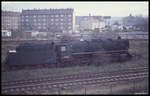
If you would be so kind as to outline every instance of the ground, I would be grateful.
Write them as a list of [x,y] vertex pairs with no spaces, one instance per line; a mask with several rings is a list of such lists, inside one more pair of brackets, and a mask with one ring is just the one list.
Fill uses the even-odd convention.
[[[62,75],[75,74],[87,72],[105,72],[118,70],[122,69],[129,68],[141,67],[148,66],[148,40],[130,40],[130,51],[132,54],[136,54],[139,55],[138,57],[126,62],[117,63],[107,64],[103,64],[99,66],[84,66],[80,67],[66,68],[61,68],[47,69],[49,68],[41,69],[27,70],[13,71],[7,72],[2,72],[2,82],[3,80],[6,81],[18,80],[29,79],[38,78],[51,76]],[[8,49],[16,49],[14,48],[18,45],[11,45],[3,44],[2,47],[2,60],[3,62],[6,56],[6,52],[7,54]],[[2,67],[3,68],[3,64]],[[1,70],[3,71],[3,69]]]

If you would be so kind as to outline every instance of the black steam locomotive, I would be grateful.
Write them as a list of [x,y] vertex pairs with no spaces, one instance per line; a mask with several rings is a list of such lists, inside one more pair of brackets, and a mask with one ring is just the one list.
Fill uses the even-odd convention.
[[13,68],[11,67],[18,68],[24,68],[29,67],[31,68],[36,66],[43,67],[62,67],[73,66],[92,65],[99,65],[105,63],[114,62],[130,60],[131,56],[128,51],[129,47],[129,40],[118,39],[116,40],[108,39],[104,40],[98,39],[94,39],[96,40],[86,41],[80,41],[60,42],[53,42],[45,44],[31,43],[24,43],[19,45],[16,49],[16,51],[9,51],[7,55],[8,55],[5,61],[5,64],[7,68]]

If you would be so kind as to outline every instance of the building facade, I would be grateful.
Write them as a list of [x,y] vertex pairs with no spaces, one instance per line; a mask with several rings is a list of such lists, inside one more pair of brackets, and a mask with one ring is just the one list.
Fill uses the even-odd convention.
[[53,32],[61,31],[62,32],[67,32],[72,31],[73,25],[73,9],[35,9],[31,10],[22,10],[21,19],[21,28],[22,32],[25,31],[33,30],[37,31],[41,31],[42,33],[42,31]]
[[76,25],[80,27],[79,28],[80,30],[89,29],[94,30],[96,28],[100,28],[101,29],[110,24],[110,18],[112,17],[108,16],[76,16]]
[[2,30],[18,30],[20,25],[20,13],[18,12],[6,11],[2,11],[2,16],[1,14],[2,18],[1,16],[2,24]]

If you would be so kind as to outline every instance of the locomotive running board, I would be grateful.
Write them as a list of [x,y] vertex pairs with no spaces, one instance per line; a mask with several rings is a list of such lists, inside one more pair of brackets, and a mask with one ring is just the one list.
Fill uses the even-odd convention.
[[105,52],[110,53],[123,52],[128,52],[128,50],[119,50],[115,51],[102,51],[90,52],[82,52],[76,53],[72,53],[72,55],[78,55],[91,54],[103,54],[107,53]]

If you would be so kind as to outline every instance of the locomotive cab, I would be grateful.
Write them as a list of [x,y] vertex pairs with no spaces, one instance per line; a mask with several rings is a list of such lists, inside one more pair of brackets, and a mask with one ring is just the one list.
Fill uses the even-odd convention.
[[72,57],[71,46],[68,44],[61,44],[57,46],[57,53],[58,51],[57,55],[60,62],[69,61],[73,58]]

